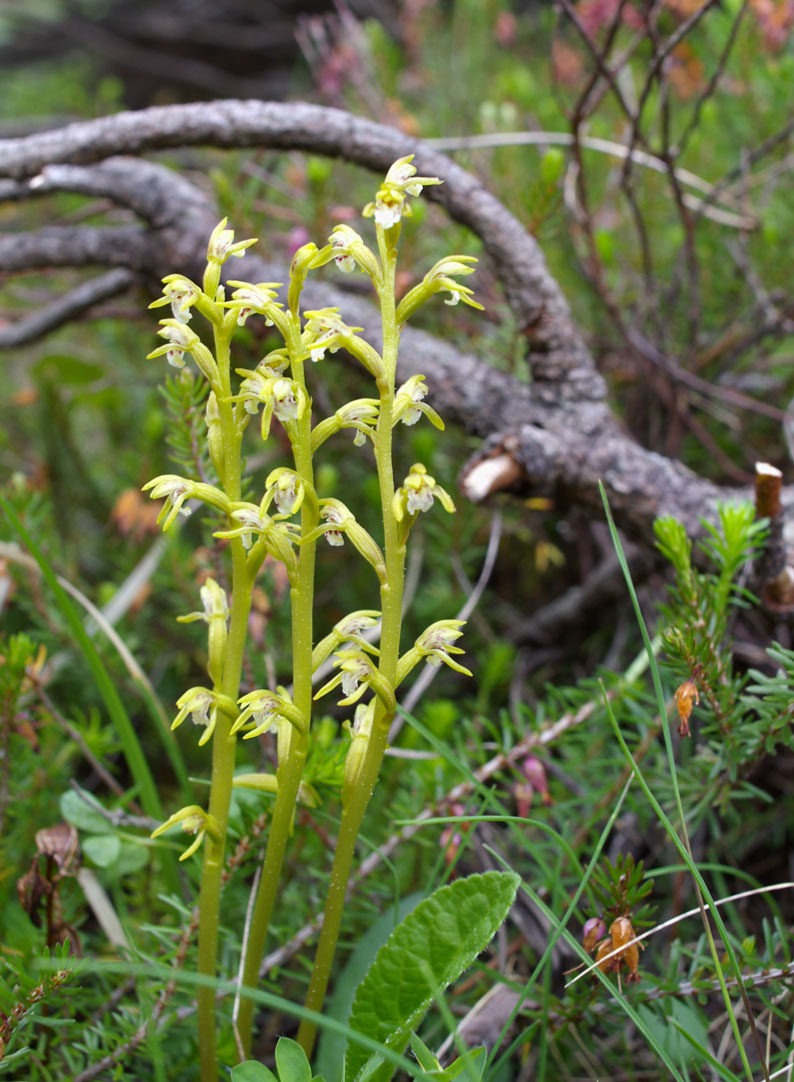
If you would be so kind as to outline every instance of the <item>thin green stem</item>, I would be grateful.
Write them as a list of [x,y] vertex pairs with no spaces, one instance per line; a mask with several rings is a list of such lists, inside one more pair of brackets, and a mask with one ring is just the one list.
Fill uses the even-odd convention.
[[[381,609],[382,619],[379,672],[391,687],[395,686],[400,643],[404,576],[405,546],[400,543],[397,523],[392,506],[394,491],[392,440],[394,389],[399,332],[396,320],[395,297],[396,248],[387,246],[382,229],[377,230],[383,273],[378,291],[382,317],[383,360],[388,378],[379,386],[380,396],[379,416],[374,445],[383,515],[386,580],[381,589]],[[392,715],[378,704],[366,750],[355,785],[343,809],[318,946],[305,1004],[307,1009],[319,1012],[325,996],[340,930],[347,888],[358,834],[377,781],[387,744]],[[310,1057],[316,1036],[316,1024],[304,1018],[300,1025],[297,1039]]]
[[[312,703],[312,668],[315,543],[310,542],[300,547],[297,579],[291,590],[292,614],[293,700],[307,724],[304,735],[291,726],[285,753],[279,756],[277,775],[278,786],[260,883],[253,909],[243,970],[243,985],[256,988],[259,968],[264,952],[268,929],[278,889],[307,752]],[[316,527],[318,518],[313,479],[310,418],[308,409],[298,423],[293,449],[296,470],[307,492],[301,511],[301,533],[304,538]],[[254,1003],[251,998],[242,998],[237,1019],[238,1036],[246,1056],[250,1053]],[[303,364],[293,359],[293,378],[305,388]],[[300,336],[298,330],[288,345],[294,358],[300,348]]]
[[[212,774],[208,812],[218,825],[217,837],[206,836],[199,901],[198,972],[211,978],[215,976],[216,967],[221,887],[229,809],[233,784],[236,738],[230,734],[232,720],[219,710],[212,742]],[[238,696],[251,600],[251,584],[247,573],[245,549],[240,539],[233,539],[230,544],[232,557],[232,600],[221,686],[213,688],[234,701]],[[219,411],[223,437],[224,455],[222,485],[231,500],[239,500],[241,491],[241,435],[237,429],[232,405],[226,400],[230,394],[229,351],[231,332],[215,327],[215,343],[220,382]],[[201,1082],[217,1082],[218,1072],[216,1043],[215,996],[212,987],[201,985],[197,993],[197,1012]]]

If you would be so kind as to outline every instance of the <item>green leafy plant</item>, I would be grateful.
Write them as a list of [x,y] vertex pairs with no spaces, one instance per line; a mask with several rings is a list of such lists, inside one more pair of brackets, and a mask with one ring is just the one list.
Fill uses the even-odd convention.
[[[180,859],[185,861],[204,845],[199,908],[199,972],[215,975],[222,872],[233,787],[275,796],[261,881],[254,905],[243,969],[244,984],[255,986],[297,804],[315,805],[318,795],[304,776],[310,740],[313,700],[341,686],[340,706],[356,706],[342,777],[342,815],[316,959],[306,998],[308,1009],[320,1010],[330,975],[356,839],[378,777],[396,707],[395,689],[423,661],[471,675],[455,658],[462,621],[436,620],[405,653],[400,650],[406,547],[414,521],[437,500],[450,512],[453,501],[421,463],[415,463],[401,485],[394,480],[393,429],[400,422],[411,426],[423,416],[439,429],[444,424],[425,399],[428,387],[419,373],[397,388],[396,361],[401,327],[437,292],[448,293],[448,303],[481,307],[460,279],[472,273],[472,257],[457,254],[441,260],[397,303],[395,281],[401,219],[411,213],[410,200],[438,178],[418,177],[409,157],[396,161],[364,214],[376,220],[377,255],[349,225],[337,225],[324,248],[308,242],[294,254],[285,302],[278,300],[277,284],[233,281],[221,286],[221,267],[230,257],[243,257],[253,240],[236,241],[223,220],[210,238],[206,271],[200,286],[177,274],[165,278],[163,296],[152,306],[171,305],[172,317],[162,320],[159,333],[167,342],[152,352],[182,370],[189,354],[206,384],[206,443],[214,478],[161,475],[144,486],[154,499],[165,498],[160,518],[167,530],[195,499],[221,517],[214,536],[228,541],[231,558],[231,600],[216,578],[208,577],[201,589],[202,609],[181,619],[207,623],[209,686],[193,686],[180,697],[173,728],[189,717],[201,728],[199,746],[212,742],[212,779],[208,808],[190,803],[155,829],[154,838],[178,825],[195,837]],[[253,586],[267,556],[283,564],[291,589],[293,686],[239,693]],[[375,461],[383,527],[382,548],[341,500],[316,495],[314,458],[325,442],[344,428],[353,431],[355,445],[370,444]],[[373,571],[380,587],[380,609],[355,610],[314,645],[315,546],[321,538],[336,547],[348,540]],[[301,293],[308,273],[333,261],[342,271],[362,271],[374,288],[382,316],[382,347],[380,352],[343,321],[337,309],[300,312]],[[376,396],[351,401],[322,420],[313,419],[311,389],[305,368],[344,348],[374,380]],[[281,422],[292,450],[292,464],[271,470],[258,505],[244,498],[242,444],[245,428],[261,410],[261,439],[268,439],[274,420]],[[268,352],[255,369],[234,369],[230,354],[233,335],[252,316],[264,317],[284,343]],[[277,735],[277,772],[234,773],[237,735],[249,740],[270,731]],[[210,986],[198,989],[198,1018],[202,1079],[214,1082],[217,1072],[215,997]],[[237,1022],[243,1049],[250,1048],[253,1004],[244,998]],[[194,313],[200,314],[213,330],[212,351],[189,325]],[[329,658],[337,672],[314,694],[311,677]],[[303,1020],[298,1039],[308,1053],[314,1045],[315,1025]],[[192,374],[181,402],[194,405],[200,399]],[[363,633],[380,627],[380,646],[375,646]]]
[[[488,943],[503,921],[515,897],[521,879],[513,873],[490,872],[480,875],[473,875],[441,888],[418,905],[398,926],[381,949],[357,990],[350,1017],[351,1028],[380,1041],[397,1052],[402,1052],[428,1008],[444,989],[465,970]],[[358,1045],[349,1045],[345,1065],[345,1082],[389,1082],[394,1067],[377,1055],[371,1058]]]
[[[762,756],[790,739],[786,710],[773,690],[788,679],[734,671],[731,616],[755,601],[742,582],[743,571],[765,541],[767,522],[756,519],[751,505],[739,504],[719,507],[719,527],[708,526],[706,538],[699,547],[711,566],[706,570],[698,570],[692,561],[692,547],[680,523],[666,517],[655,524],[658,547],[674,567],[675,579],[667,604],[661,608],[664,622],[662,644],[669,668],[679,682],[674,698],[679,720],[678,731],[683,738],[691,737],[691,725],[697,724],[698,746],[680,780],[683,794],[692,807],[691,815],[695,820],[715,808],[731,816],[738,801],[759,795],[757,788],[747,779]],[[778,645],[769,650],[772,657],[785,663],[785,653]],[[754,674],[759,682],[748,688],[748,682]]]
[[306,1054],[301,1046],[291,1039],[282,1036],[276,1046],[275,1055],[277,1075],[257,1061],[246,1061],[233,1068],[231,1074],[232,1082],[325,1082],[321,1075],[313,1075]]

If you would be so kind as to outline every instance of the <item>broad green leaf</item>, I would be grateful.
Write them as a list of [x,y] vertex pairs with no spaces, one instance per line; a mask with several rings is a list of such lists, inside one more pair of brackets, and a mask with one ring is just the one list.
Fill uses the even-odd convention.
[[[347,1022],[356,990],[366,975],[376,955],[400,921],[404,919],[424,897],[423,892],[414,892],[393,905],[389,905],[357,941],[355,947],[335,983],[334,993],[323,1012],[327,1016],[342,1022]],[[315,1064],[318,1071],[332,1079],[341,1079],[347,1039],[346,1035],[326,1028],[321,1034]]]
[[118,858],[121,851],[121,840],[113,834],[104,834],[86,837],[82,842],[83,851],[90,861],[98,867],[105,868],[113,864]]
[[279,1082],[312,1082],[312,1073],[309,1062],[303,1049],[297,1042],[283,1036],[277,1043],[275,1057],[279,1075]]
[[248,1060],[231,1069],[231,1078],[232,1082],[277,1082],[276,1076],[266,1067],[257,1061]]
[[[350,1020],[353,1029],[402,1054],[410,1036],[435,998],[470,965],[491,939],[504,919],[515,897],[520,881],[519,875],[507,872],[489,872],[468,877],[441,888],[417,906],[394,931],[379,952],[367,975],[357,989]],[[351,1042],[347,1053],[345,1081],[353,1082],[362,1076],[369,1057],[365,1050]],[[374,1082],[387,1082],[394,1072],[391,1064],[384,1063],[366,1077]]]

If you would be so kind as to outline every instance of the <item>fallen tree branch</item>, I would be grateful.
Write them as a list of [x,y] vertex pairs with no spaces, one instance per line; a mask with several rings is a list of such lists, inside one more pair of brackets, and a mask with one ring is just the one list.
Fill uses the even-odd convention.
[[32,314],[6,327],[0,326],[0,349],[8,349],[37,339],[66,323],[77,318],[90,308],[102,301],[126,291],[134,280],[134,275],[129,271],[117,268],[79,285]]
[[[218,217],[212,197],[172,170],[150,162],[107,155],[132,154],[179,146],[268,147],[328,154],[382,173],[396,157],[414,152],[420,173],[443,176],[445,184],[427,190],[428,196],[480,236],[525,341],[532,381],[529,385],[411,327],[404,329],[401,378],[422,370],[432,385],[434,402],[444,416],[483,440],[482,447],[461,472],[462,491],[475,500],[499,490],[550,493],[561,506],[573,503],[599,510],[597,482],[603,480],[618,524],[648,545],[653,517],[670,513],[683,521],[689,533],[698,533],[700,516],[713,520],[720,499],[752,499],[752,489],[723,487],[695,474],[681,463],[645,449],[626,435],[610,410],[604,383],[536,241],[492,194],[455,163],[408,135],[337,110],[307,104],[219,101],[214,103],[156,108],[69,125],[58,130],[0,142],[0,177],[8,178],[11,196],[19,199],[19,185],[27,182],[33,196],[47,190],[71,190],[113,199],[145,220],[147,228],[121,227],[103,236],[101,226],[74,243],[75,262],[85,262],[87,253],[107,265],[125,264],[153,282],[174,270],[199,278],[208,234]],[[316,279],[306,287],[306,307],[341,306],[348,317],[377,338],[380,321],[369,302]],[[253,280],[286,280],[287,269],[248,256],[246,274]],[[120,236],[138,237],[122,259],[115,244]],[[482,469],[493,458],[504,464],[482,485]],[[32,235],[30,252],[43,243],[43,231]],[[794,492],[784,490],[783,505],[794,503]],[[24,248],[24,235],[7,243]]]

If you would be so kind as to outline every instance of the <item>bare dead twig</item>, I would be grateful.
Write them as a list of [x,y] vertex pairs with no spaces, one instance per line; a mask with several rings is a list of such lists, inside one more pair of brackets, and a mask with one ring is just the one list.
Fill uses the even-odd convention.
[[134,275],[128,270],[117,268],[71,289],[32,314],[4,327],[0,326],[0,349],[10,349],[38,339],[63,325],[76,319],[103,301],[127,291],[134,281]]

